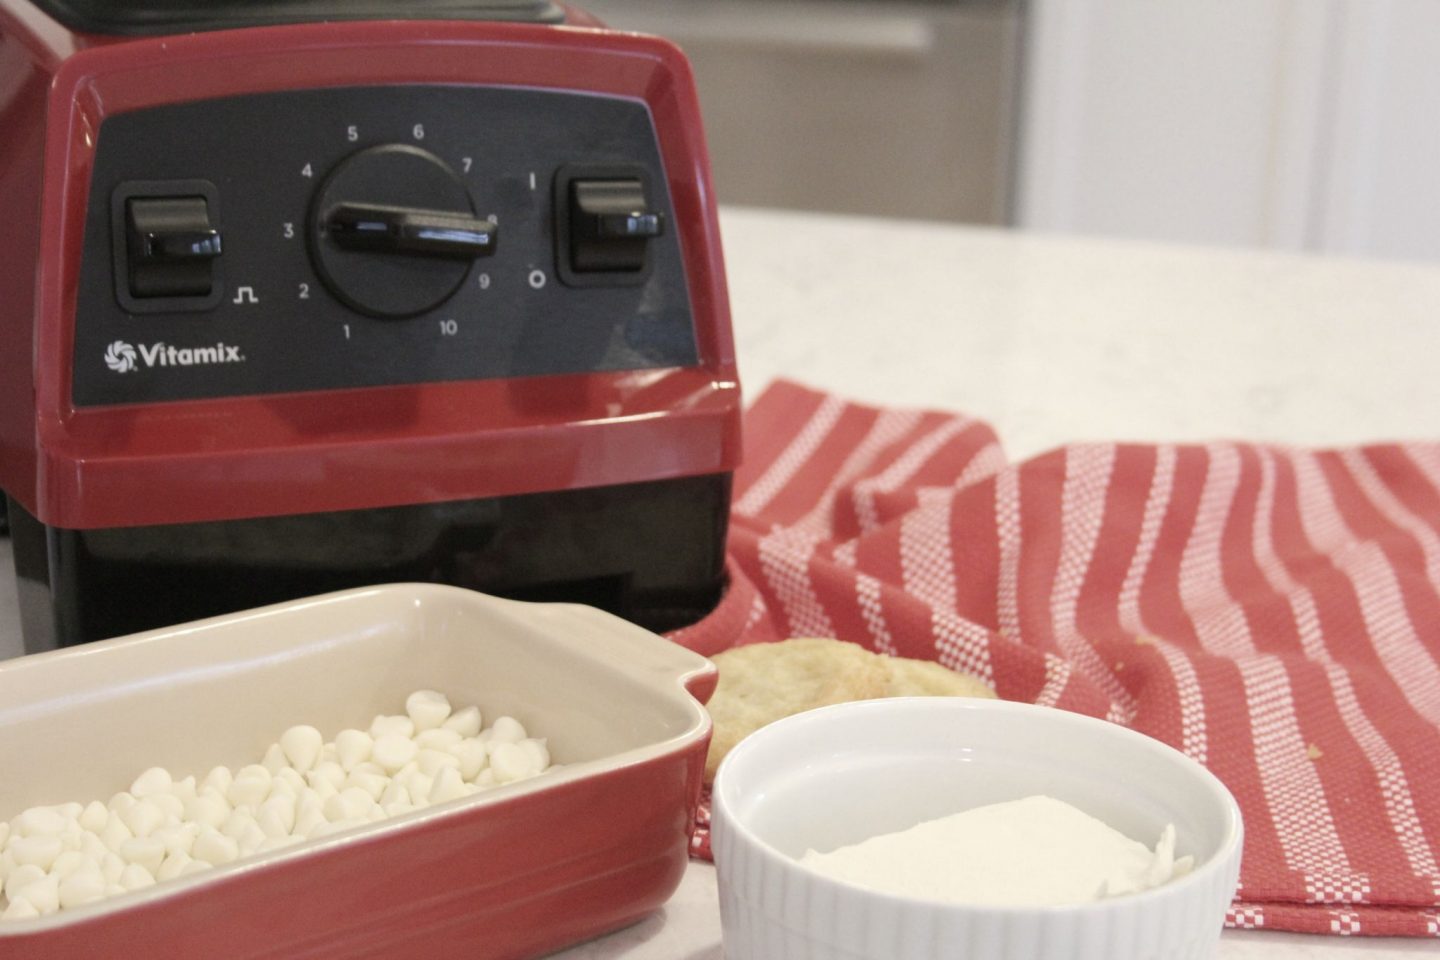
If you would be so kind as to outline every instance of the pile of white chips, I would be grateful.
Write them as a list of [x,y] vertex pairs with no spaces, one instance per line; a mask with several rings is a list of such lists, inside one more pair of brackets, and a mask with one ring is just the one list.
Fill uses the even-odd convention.
[[477,706],[453,711],[448,698],[434,691],[418,691],[407,697],[404,715],[378,715],[367,730],[345,729],[328,743],[314,726],[291,726],[259,762],[235,770],[219,765],[199,779],[192,775],[177,780],[165,768],[153,767],[140,774],[129,788],[108,800],[32,807],[0,826],[0,920],[24,919],[49,914],[176,877],[527,778],[552,768],[545,739],[531,738],[518,720],[502,715],[486,729]]

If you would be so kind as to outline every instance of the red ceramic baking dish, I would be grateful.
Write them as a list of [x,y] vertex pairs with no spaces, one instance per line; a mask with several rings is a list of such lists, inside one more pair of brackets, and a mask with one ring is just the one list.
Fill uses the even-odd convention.
[[705,659],[613,616],[583,606],[511,602],[448,586],[400,584],[342,592],[0,663],[0,819],[9,819],[31,805],[107,799],[149,766],[202,774],[213,766],[253,764],[288,725],[310,723],[330,738],[346,727],[365,728],[378,713],[401,713],[407,693],[428,687],[493,716],[511,714],[548,742],[557,771],[43,917],[0,924],[0,957],[288,958],[465,957],[472,960],[534,957],[636,921],[669,899],[684,871],[711,725],[701,703],[715,687],[715,668]]

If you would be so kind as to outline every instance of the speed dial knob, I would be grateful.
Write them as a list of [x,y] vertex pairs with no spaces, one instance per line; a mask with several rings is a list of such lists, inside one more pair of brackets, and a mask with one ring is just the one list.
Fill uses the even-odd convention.
[[440,306],[461,287],[475,258],[494,254],[498,230],[494,219],[477,217],[466,185],[450,167],[432,153],[409,145],[392,144],[367,148],[343,160],[320,185],[312,205],[309,227],[310,248],[318,275],[330,291],[350,308],[374,317],[397,318],[416,316]]

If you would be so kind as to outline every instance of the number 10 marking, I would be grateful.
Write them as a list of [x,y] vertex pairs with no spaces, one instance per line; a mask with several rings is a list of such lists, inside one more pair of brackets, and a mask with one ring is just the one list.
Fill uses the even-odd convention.
[[456,320],[452,319],[439,320],[439,327],[442,336],[454,336],[458,330],[458,325]]

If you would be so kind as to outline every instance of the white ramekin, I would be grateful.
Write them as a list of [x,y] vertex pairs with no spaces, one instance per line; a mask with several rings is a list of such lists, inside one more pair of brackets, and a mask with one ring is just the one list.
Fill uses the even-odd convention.
[[[1008,702],[933,697],[877,700],[837,705],[794,716],[765,727],[735,747],[714,780],[712,832],[727,960],[1201,960],[1213,957],[1238,877],[1242,838],[1241,814],[1230,792],[1202,766],[1162,743],[1111,723],[1058,710]],[[958,905],[886,895],[830,879],[801,866],[796,860],[809,848],[824,851],[967,808],[1042,793],[1070,803],[1150,846],[1168,822],[1177,827],[1177,855],[1194,855],[1194,871],[1168,884],[1142,893],[1073,906],[1005,908]]]

